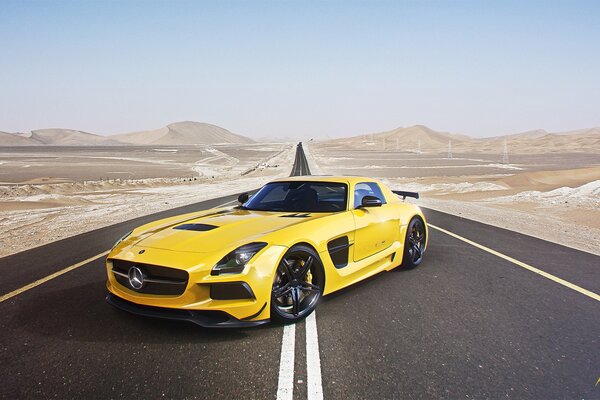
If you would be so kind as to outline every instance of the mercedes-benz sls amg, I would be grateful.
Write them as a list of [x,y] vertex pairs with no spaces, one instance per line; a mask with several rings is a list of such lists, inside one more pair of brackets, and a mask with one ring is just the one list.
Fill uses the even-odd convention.
[[407,196],[418,197],[416,193],[394,192],[376,180],[362,177],[344,177],[303,176],[279,179],[267,184],[252,196],[240,194],[238,206],[206,210],[156,221],[137,228],[119,240],[107,257],[107,301],[118,308],[140,315],[191,321],[202,326],[229,327],[258,325],[273,320],[291,324],[304,318],[314,310],[322,297],[383,271],[388,271],[398,267],[413,268],[421,264],[427,244],[428,232],[425,218],[418,206],[402,200]]

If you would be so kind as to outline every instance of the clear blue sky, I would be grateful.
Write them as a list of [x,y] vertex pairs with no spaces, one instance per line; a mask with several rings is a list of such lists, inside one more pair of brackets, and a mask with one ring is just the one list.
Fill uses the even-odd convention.
[[600,125],[600,1],[395,1],[385,2],[191,1],[0,1],[0,130],[13,132],[52,127],[72,128],[103,134],[157,128],[182,119],[209,122],[252,137],[271,136],[335,137],[390,129],[422,123],[436,129],[482,137],[541,128],[556,132]]

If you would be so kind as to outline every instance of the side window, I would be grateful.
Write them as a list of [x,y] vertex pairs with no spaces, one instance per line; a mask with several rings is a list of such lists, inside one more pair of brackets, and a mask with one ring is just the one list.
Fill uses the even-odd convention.
[[386,203],[385,198],[381,190],[377,184],[373,182],[362,182],[355,185],[354,198],[354,209],[361,205],[362,200],[365,195],[374,196],[380,199],[384,205]]

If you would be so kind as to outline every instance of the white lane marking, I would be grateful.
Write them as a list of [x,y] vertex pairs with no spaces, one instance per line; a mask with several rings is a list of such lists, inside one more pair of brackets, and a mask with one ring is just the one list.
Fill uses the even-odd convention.
[[0,303],[31,289],[44,283],[48,281],[64,274],[100,258],[107,255],[111,251],[109,250],[89,258],[78,263],[63,269],[45,277],[35,281],[29,284],[18,289],[8,293],[0,297]]
[[293,400],[294,376],[295,337],[295,324],[284,325],[283,333],[280,362],[278,385],[277,396],[277,400]]
[[572,283],[551,274],[508,256],[487,247],[444,229],[428,223],[428,226],[467,243],[478,248],[494,255],[508,261],[525,269],[535,273],[553,281],[578,292],[595,300],[600,301],[600,295],[576,285]]
[[218,208],[222,207],[231,203],[237,202],[239,200],[235,199],[233,200],[232,200],[222,204],[215,207],[213,208]]
[[[104,256],[108,255],[111,250],[108,250],[75,264],[65,268],[52,274],[40,279],[33,282],[13,291],[1,296],[0,297],[0,303],[31,289],[66,273],[78,268],[95,260]],[[237,201],[237,199],[222,204],[212,208],[218,208],[222,207],[226,205]]]
[[316,316],[316,312],[313,311],[306,319],[306,349],[307,371],[307,388],[308,400],[323,400],[323,395],[320,360]]

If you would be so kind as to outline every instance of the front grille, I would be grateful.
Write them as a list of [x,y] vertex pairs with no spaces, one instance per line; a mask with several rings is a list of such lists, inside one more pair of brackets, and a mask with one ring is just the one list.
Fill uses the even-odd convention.
[[[117,282],[126,287],[139,293],[147,294],[170,295],[179,295],[184,292],[188,282],[189,276],[187,271],[172,268],[112,259],[112,271]],[[144,277],[143,281],[143,285],[139,290],[132,287],[129,281],[129,271],[132,267],[136,267],[140,269]]]

